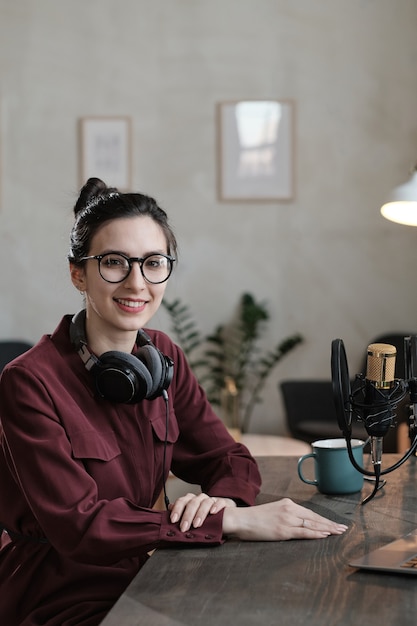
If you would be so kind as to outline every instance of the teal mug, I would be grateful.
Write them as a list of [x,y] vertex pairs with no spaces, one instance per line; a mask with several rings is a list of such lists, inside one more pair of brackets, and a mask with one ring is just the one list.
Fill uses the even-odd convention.
[[[298,474],[301,480],[307,484],[316,486],[321,493],[329,495],[348,494],[361,491],[364,480],[363,474],[356,470],[349,457],[345,438],[319,440],[312,443],[312,452],[301,457],[298,462]],[[363,450],[365,442],[358,439],[352,439],[351,443],[353,456],[358,466],[363,467]],[[304,462],[310,458],[314,459],[314,479],[307,478],[304,474]]]

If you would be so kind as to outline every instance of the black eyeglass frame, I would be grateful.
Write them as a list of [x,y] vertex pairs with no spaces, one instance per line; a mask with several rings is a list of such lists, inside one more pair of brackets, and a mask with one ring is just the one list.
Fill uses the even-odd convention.
[[[142,276],[149,284],[161,284],[167,281],[171,275],[173,270],[173,265],[176,260],[175,258],[169,255],[161,253],[153,253],[149,254],[144,257],[129,257],[121,252],[112,251],[102,254],[84,257],[80,258],[80,262],[88,260],[98,260],[98,270],[102,279],[111,284],[118,284],[124,281],[130,274],[133,266],[133,262],[138,262]],[[101,272],[101,260],[108,255],[116,255],[122,257],[128,262],[129,270],[123,278],[117,281],[110,281],[103,276]],[[169,272],[167,277],[160,281],[150,281],[145,275],[143,271],[143,265],[146,260],[154,256],[165,257],[169,263]]]

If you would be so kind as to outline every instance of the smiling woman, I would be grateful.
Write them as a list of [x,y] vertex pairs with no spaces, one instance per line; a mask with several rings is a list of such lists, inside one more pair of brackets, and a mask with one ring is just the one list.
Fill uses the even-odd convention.
[[[232,534],[244,539],[277,540],[295,537],[318,538],[341,533],[346,529],[287,500],[253,507],[260,488],[260,473],[247,447],[232,438],[212,408],[179,347],[164,333],[144,327],[160,306],[176,255],[176,240],[164,212],[152,198],[139,194],[123,194],[92,178],[84,186],[75,207],[75,220],[70,239],[70,276],[75,287],[84,295],[85,309],[74,315],[65,315],[54,332],[45,336],[29,351],[5,366],[0,381],[0,531],[0,623],[15,626],[79,624],[94,626],[99,623],[156,547],[220,545]],[[171,470],[180,480],[200,485],[202,493],[181,495],[161,511],[154,508]]]

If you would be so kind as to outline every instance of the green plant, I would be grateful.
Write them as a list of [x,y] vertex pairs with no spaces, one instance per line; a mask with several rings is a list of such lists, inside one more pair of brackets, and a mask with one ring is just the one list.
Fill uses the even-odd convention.
[[[259,342],[266,329],[269,315],[265,304],[256,301],[251,294],[246,293],[241,296],[236,314],[229,323],[217,326],[213,334],[203,337],[198,329],[188,306],[181,303],[178,299],[171,303],[164,301],[163,303],[171,318],[173,331],[199,381],[206,391],[209,401],[214,405],[220,406],[222,393],[227,381],[233,381],[238,393],[240,414],[240,427],[243,432],[247,432],[254,406],[262,400],[261,393],[269,375],[282,358],[303,340],[300,334],[291,335],[270,350],[262,351]],[[196,352],[199,356],[195,357]]]
[[192,369],[197,370],[202,363],[193,360],[193,352],[201,345],[204,340],[194,321],[191,316],[190,310],[188,306],[181,303],[180,299],[176,299],[170,304],[166,300],[162,300],[162,304],[169,314],[172,326],[172,330],[178,342],[187,358]]

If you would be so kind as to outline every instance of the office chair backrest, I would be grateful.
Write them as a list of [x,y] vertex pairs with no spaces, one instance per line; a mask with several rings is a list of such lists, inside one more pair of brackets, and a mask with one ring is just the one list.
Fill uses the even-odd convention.
[[287,426],[291,436],[306,441],[310,443],[316,439],[327,437],[337,437],[340,433],[338,427],[335,407],[333,399],[332,383],[330,380],[301,379],[297,380],[283,380],[279,385],[284,403],[285,413]]
[[22,340],[0,340],[0,373],[5,366],[5,365],[21,354],[25,352],[32,347],[32,344]]

